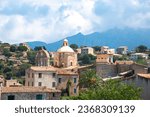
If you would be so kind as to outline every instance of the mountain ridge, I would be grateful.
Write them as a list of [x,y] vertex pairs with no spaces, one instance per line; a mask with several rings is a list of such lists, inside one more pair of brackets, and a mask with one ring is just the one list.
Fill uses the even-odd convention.
[[[101,33],[99,32],[94,32],[90,34],[85,35],[81,33],[78,33],[75,35],[68,37],[67,38],[69,42],[69,44],[77,44],[79,46],[104,46],[104,45],[108,46],[112,48],[116,48],[120,46],[128,46],[129,48],[129,50],[131,50],[140,45],[145,45],[149,47],[150,47],[150,29],[133,29],[128,28],[124,29],[112,29]],[[64,39],[59,40],[59,41],[47,44],[48,43],[38,41],[36,42],[27,42],[30,47],[33,48],[36,46],[45,46],[48,51],[55,51],[62,46],[63,40]]]

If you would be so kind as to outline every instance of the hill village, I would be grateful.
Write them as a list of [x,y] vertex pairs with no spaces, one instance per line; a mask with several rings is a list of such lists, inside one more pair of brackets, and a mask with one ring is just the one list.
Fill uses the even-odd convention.
[[[144,45],[140,45],[133,51],[129,51],[127,46],[119,46],[116,50],[107,46],[85,47],[87,46],[78,47],[74,44],[69,45],[68,39],[65,39],[60,48],[55,52],[51,52],[47,51],[44,47],[38,47],[34,48],[34,50],[29,47],[27,43],[22,43],[18,45],[11,45],[7,43],[0,43],[0,100],[47,100],[72,99],[89,99],[91,98],[77,98],[77,96],[85,94],[86,96],[88,93],[88,91],[92,91],[93,88],[97,90],[100,86],[103,92],[104,86],[106,90],[113,89],[113,85],[117,90],[111,91],[111,94],[108,92],[99,93],[99,96],[108,96],[108,98],[95,98],[94,93],[91,99],[124,99],[116,96],[115,91],[121,90],[122,86],[126,86],[121,93],[121,96],[127,95],[128,99],[150,99],[150,93],[148,90],[150,86],[150,52],[148,48]],[[112,81],[120,82],[127,85],[114,85]],[[139,87],[141,88],[141,93],[136,93]],[[133,90],[130,95],[128,94],[131,89]],[[110,98],[110,95],[115,95]],[[135,86],[131,87],[133,83]],[[127,86],[130,86],[129,89]],[[98,94],[97,91],[95,94]],[[111,81],[108,83],[106,82]]]

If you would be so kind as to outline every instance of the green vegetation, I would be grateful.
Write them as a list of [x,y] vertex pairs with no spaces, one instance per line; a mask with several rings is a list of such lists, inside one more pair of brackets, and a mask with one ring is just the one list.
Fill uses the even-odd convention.
[[95,46],[93,47],[94,51],[100,51],[101,50],[101,46]]
[[67,97],[61,98],[63,99],[80,100],[136,100],[140,99],[141,91],[141,89],[136,87],[133,85],[129,85],[124,83],[120,80],[109,80],[104,82],[104,81],[95,74],[95,71],[89,70],[84,73],[83,72],[83,77],[80,78],[80,86],[81,86],[87,89],[83,91],[81,90],[79,95],[77,96],[69,97],[71,98]]
[[18,51],[24,52],[22,51],[27,51],[29,49],[25,46],[21,46],[21,44],[18,48]]
[[138,52],[147,52],[145,51],[149,49],[144,45],[142,45],[138,46],[136,49],[135,48],[136,52],[140,53]]
[[12,52],[16,52],[17,50],[17,46],[13,45],[10,46],[10,51]]
[[46,47],[44,46],[36,46],[34,49],[34,51],[38,51],[42,49],[42,47],[45,51],[46,49]]
[[81,65],[84,64],[91,64],[95,62],[96,58],[97,57],[90,54],[88,54],[80,55],[82,54],[78,55],[78,60],[81,61]]
[[116,60],[122,61],[125,60],[129,60],[129,56],[125,55],[122,55],[122,57],[114,56],[113,59],[114,63]]
[[147,65],[147,61],[145,59],[141,58],[140,58],[136,60],[136,63],[143,65]]
[[35,65],[35,61],[36,53],[38,53],[34,51],[30,51],[26,54],[29,55],[27,57],[29,61],[30,64]]
[[70,47],[74,50],[76,50],[78,47],[79,46],[75,44],[71,44]]

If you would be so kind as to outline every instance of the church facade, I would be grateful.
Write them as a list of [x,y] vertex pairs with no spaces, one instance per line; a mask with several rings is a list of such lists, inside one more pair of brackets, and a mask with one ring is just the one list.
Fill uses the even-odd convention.
[[54,52],[53,55],[53,64],[51,65],[50,61],[51,57],[49,56],[51,56],[49,52],[43,49],[40,50],[37,54],[35,59],[36,63],[36,66],[33,66],[26,70],[25,86],[29,86],[38,87],[45,86],[48,88],[61,90],[62,91],[62,95],[67,95],[71,96],[78,95],[79,91],[78,83],[79,79],[78,69],[77,58],[77,54],[73,49],[69,47],[68,40],[65,39],[61,48],[56,51],[58,52]]

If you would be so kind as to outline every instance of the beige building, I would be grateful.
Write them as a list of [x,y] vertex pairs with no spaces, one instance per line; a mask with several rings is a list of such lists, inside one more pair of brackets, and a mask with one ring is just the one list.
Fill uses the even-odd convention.
[[100,53],[103,54],[115,54],[115,49],[111,48],[111,49],[107,46],[102,46],[101,49]]
[[23,85],[21,84],[16,80],[15,79],[13,80],[6,80],[5,83],[6,88],[7,87],[19,86]]
[[64,68],[72,66],[77,66],[78,65],[77,60],[77,53],[75,52],[74,51],[71,47],[69,47],[68,41],[66,38],[63,43],[63,46],[57,50],[57,51],[54,55],[54,66],[57,67],[61,68],[62,66]]
[[36,56],[35,60],[36,62],[36,66],[49,66],[50,64],[50,57],[48,52],[42,48],[41,51],[40,49]]
[[97,54],[97,57],[96,62],[99,63],[103,63],[112,64],[113,62],[113,55],[111,54]]
[[[36,56],[36,66],[33,66],[26,70],[25,86],[30,86],[34,87],[45,86],[48,88],[53,89],[58,89],[62,91],[64,95],[66,93],[68,93],[70,95],[77,95],[79,91],[78,90],[78,83],[79,77],[78,73],[77,54],[73,49],[69,47],[68,40],[65,39],[63,43],[63,45],[58,51],[53,53],[49,53],[45,50],[43,49],[38,52]],[[50,64],[50,61],[48,60],[52,59],[53,57],[53,64]]]
[[1,100],[59,100],[61,95],[61,91],[59,90],[55,90],[44,87],[2,87],[1,90]]
[[118,75],[117,74],[116,68],[117,69],[115,64],[113,62],[113,55],[111,54],[99,54],[97,55],[96,64],[96,71],[97,75],[103,78],[107,78],[110,77]]
[[84,47],[82,48],[81,49],[81,54],[90,54],[94,55],[94,49],[91,47]]

